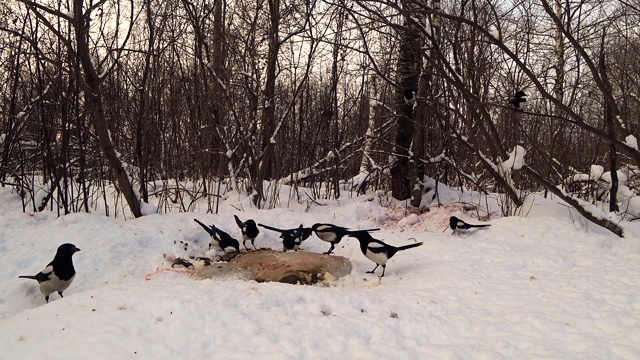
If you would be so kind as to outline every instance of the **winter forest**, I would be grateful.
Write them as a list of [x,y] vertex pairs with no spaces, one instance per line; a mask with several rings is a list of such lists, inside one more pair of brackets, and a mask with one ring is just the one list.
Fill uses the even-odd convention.
[[[394,198],[415,209],[438,202],[438,185],[500,195],[502,216],[524,213],[523,200],[531,193],[554,194],[591,221],[622,237],[617,220],[597,215],[594,206],[631,220],[640,215],[638,139],[640,95],[640,4],[636,1],[524,0],[520,1],[360,0],[93,0],[41,1],[19,0],[0,2],[0,183],[20,193],[24,211],[102,212],[110,216],[139,217],[152,212],[189,211],[196,201],[207,201],[208,211],[216,214],[219,197],[232,190],[249,195],[257,209],[281,206],[278,194],[284,185],[292,188],[290,202],[306,199],[338,199],[368,192]],[[157,208],[148,206],[151,196],[157,199]],[[521,90],[523,103],[512,99]],[[110,207],[113,198],[124,199]]]

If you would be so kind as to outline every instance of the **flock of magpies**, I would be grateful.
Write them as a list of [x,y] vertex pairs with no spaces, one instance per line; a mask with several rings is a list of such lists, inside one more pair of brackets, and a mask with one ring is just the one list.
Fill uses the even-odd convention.
[[[381,229],[352,230],[332,224],[316,223],[310,228],[301,226],[291,229],[281,229],[257,223],[253,220],[242,221],[234,214],[235,220],[241,231],[244,247],[248,250],[247,241],[251,242],[252,247],[256,249],[254,241],[260,233],[258,226],[272,231],[279,232],[283,243],[283,250],[297,250],[302,242],[307,240],[314,232],[319,239],[330,243],[330,248],[325,254],[331,254],[339,242],[345,237],[353,237],[359,241],[361,251],[365,256],[376,264],[375,268],[367,273],[373,273],[381,265],[383,270],[380,278],[384,277],[387,261],[399,251],[421,246],[422,242],[397,247],[385,243],[372,237],[370,233]],[[72,255],[81,250],[74,245],[67,243],[58,247],[55,257],[41,272],[32,276],[18,276],[22,278],[37,280],[40,286],[40,290],[48,303],[50,295],[56,292],[63,298],[63,293],[70,285],[76,274],[73,264]],[[211,237],[209,248],[214,247],[223,251],[228,247],[240,252],[239,242],[230,235],[214,225],[208,226],[198,220],[193,219],[208,232]],[[475,225],[465,222],[452,215],[449,224],[454,233],[461,233],[473,228],[480,228],[490,226],[489,224]]]
[[[385,243],[372,237],[369,233],[380,229],[353,230],[332,224],[318,223],[309,228],[302,225],[296,228],[288,229],[282,229],[262,224],[258,224],[253,220],[242,221],[234,214],[237,225],[241,230],[244,246],[248,251],[247,240],[256,249],[254,242],[260,232],[259,227],[280,233],[283,244],[283,251],[298,250],[302,242],[307,240],[314,232],[319,239],[330,243],[330,249],[323,254],[330,255],[334,250],[336,245],[345,237],[353,237],[359,240],[362,253],[368,258],[376,263],[376,267],[368,273],[373,273],[381,265],[383,269],[381,277],[384,276],[387,261],[399,251],[419,246],[424,243],[418,243],[397,247]],[[209,248],[213,247],[223,251],[229,247],[240,253],[240,245],[238,240],[214,225],[208,226],[194,218],[194,221],[204,228],[211,237]]]

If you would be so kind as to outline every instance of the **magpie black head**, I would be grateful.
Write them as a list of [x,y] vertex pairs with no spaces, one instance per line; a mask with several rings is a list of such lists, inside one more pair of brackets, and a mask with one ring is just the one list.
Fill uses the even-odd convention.
[[312,235],[313,231],[313,229],[312,228],[304,227],[303,226],[301,223],[298,229],[296,229],[297,233],[297,237],[301,239],[303,241],[307,239]]
[[80,251],[81,250],[74,245],[70,243],[66,243],[61,245],[57,248],[56,258],[58,255],[63,256],[72,255],[76,252]]
[[449,222],[450,227],[452,230],[456,230],[458,227],[459,222],[460,224],[460,219],[454,216],[451,216]]
[[416,100],[416,92],[410,89],[407,89],[404,91],[404,95],[403,95],[405,103],[410,106],[412,106],[415,104]]
[[525,92],[521,90],[517,92],[516,92],[513,97],[509,99],[508,103],[512,105],[515,110],[522,110],[522,103],[526,102],[525,96],[526,97],[527,96]]

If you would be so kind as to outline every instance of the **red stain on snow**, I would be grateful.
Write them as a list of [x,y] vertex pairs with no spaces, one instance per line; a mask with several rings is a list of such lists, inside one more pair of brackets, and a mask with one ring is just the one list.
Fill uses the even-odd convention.
[[[415,224],[404,226],[404,230],[410,230],[418,232],[442,232],[449,228],[449,218],[452,216],[459,216],[466,213],[464,208],[464,204],[460,203],[449,204],[418,209],[410,210],[404,207],[393,207],[387,208],[383,215],[373,217],[370,219],[382,228],[387,229],[400,229],[398,223],[413,213],[417,215],[419,220]],[[465,216],[471,217],[469,214]]]

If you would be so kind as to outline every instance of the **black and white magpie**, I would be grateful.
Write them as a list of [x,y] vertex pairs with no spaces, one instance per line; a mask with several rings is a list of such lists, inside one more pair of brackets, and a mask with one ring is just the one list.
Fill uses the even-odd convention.
[[366,231],[353,231],[348,236],[357,238],[360,243],[360,248],[362,252],[367,258],[376,263],[376,267],[372,270],[366,273],[374,273],[378,266],[383,266],[383,271],[381,277],[383,277],[385,273],[387,261],[395,255],[399,251],[421,246],[423,243],[421,242],[398,247],[392,246],[374,238]]
[[[341,241],[343,237],[348,235],[354,232],[345,227],[337,226],[332,224],[320,223],[316,223],[311,228],[321,240],[331,243],[330,249],[324,254],[330,254],[334,249],[335,245]],[[377,228],[376,229],[358,230],[358,232],[362,231],[366,232],[371,231],[376,231],[381,229]]]
[[467,223],[454,216],[451,216],[450,219],[449,223],[450,227],[453,231],[453,233],[457,233],[455,232],[461,233],[465,232],[469,229],[474,228],[482,228],[490,226],[490,224],[487,224],[475,225]]
[[262,224],[257,224],[260,226],[270,230],[278,232],[281,234],[280,237],[283,241],[283,251],[292,250],[297,251],[301,243],[308,238],[312,234],[312,230],[310,228],[306,228],[301,224],[298,228],[290,229],[281,229]]
[[515,110],[522,111],[522,107],[521,103],[526,102],[525,98],[527,95],[524,91],[520,90],[521,91],[516,92],[513,97],[509,99],[508,103],[512,105]]
[[81,250],[71,243],[66,243],[59,246],[53,260],[40,272],[33,276],[19,276],[19,278],[24,278],[37,280],[39,284],[41,293],[43,294],[48,304],[50,294],[57,292],[63,298],[63,293],[71,284],[76,274],[73,264],[72,257],[74,253]]
[[196,219],[193,220],[204,228],[211,236],[211,241],[209,245],[210,250],[212,246],[219,249],[223,251],[227,248],[230,247],[234,249],[238,252],[240,252],[239,244],[238,240],[237,240],[232,237],[227,233],[218,228],[214,225],[208,226]]
[[405,103],[409,106],[414,107],[416,102],[416,95],[415,91],[408,89],[407,88],[404,92],[403,96]]
[[243,244],[248,251],[246,243],[247,240],[250,240],[253,247],[256,249],[254,242],[259,233],[259,230],[254,220],[250,219],[243,222],[237,217],[239,216],[234,215],[235,220],[237,225],[240,227],[243,239]]

